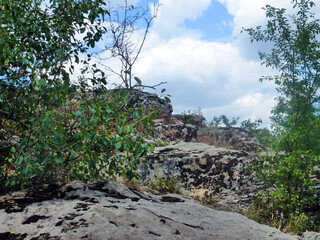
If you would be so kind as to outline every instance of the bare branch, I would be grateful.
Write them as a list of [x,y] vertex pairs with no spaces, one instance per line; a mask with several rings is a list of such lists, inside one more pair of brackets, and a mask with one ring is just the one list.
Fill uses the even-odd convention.
[[137,87],[150,88],[155,90],[156,88],[157,87],[161,85],[168,83],[166,82],[161,82],[157,84],[152,86],[143,85],[139,85],[137,84],[131,87],[131,89],[133,89]]
[[[133,85],[132,80],[134,76],[133,71],[134,65],[138,60],[150,29],[152,23],[157,16],[160,4],[154,4],[154,10],[151,14],[151,10],[148,6],[144,8],[142,7],[135,7],[129,4],[127,0],[124,0],[124,5],[122,6],[118,5],[115,9],[111,4],[109,0],[108,9],[107,9],[110,14],[108,18],[109,26],[110,29],[107,33],[107,37],[108,41],[104,50],[96,54],[97,58],[100,60],[100,64],[108,71],[114,74],[120,78],[125,87],[131,89],[142,85]],[[117,71],[109,66],[104,62],[111,59],[118,59],[121,65],[121,69]],[[139,40],[132,40],[141,25],[144,25],[142,38]],[[109,56],[105,57],[101,57],[101,54],[104,54],[109,51]],[[158,85],[153,86],[142,86],[144,87],[153,88]],[[165,83],[160,83],[160,85]]]

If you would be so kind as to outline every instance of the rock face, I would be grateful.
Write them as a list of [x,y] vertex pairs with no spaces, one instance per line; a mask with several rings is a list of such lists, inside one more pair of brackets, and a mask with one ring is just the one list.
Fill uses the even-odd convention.
[[257,147],[261,147],[261,146],[256,138],[252,136],[246,131],[240,128],[222,127],[217,128],[200,128],[197,134],[197,142],[207,143],[207,144],[225,148],[238,150],[243,151],[256,151]]
[[177,114],[173,114],[172,117],[185,123],[188,124],[194,125],[198,127],[202,127],[202,124],[205,119],[202,115],[195,115],[189,114],[191,115]]
[[277,229],[256,223],[237,213],[217,211],[202,205],[187,197],[172,194],[162,195],[157,195],[130,189],[120,184],[110,180],[106,180],[87,185],[80,182],[74,182],[63,186],[53,185],[41,191],[29,192],[17,192],[10,196],[0,196],[0,239],[39,240],[47,239],[56,240],[111,240],[178,239],[193,239],[240,240],[244,239],[249,240],[271,240],[290,240],[299,239],[298,237],[282,233]]
[[156,139],[160,139],[160,140],[169,142],[172,141],[183,141],[187,142],[194,141],[197,139],[197,135],[198,127],[197,127],[193,125],[181,123],[175,124],[170,124],[156,123],[155,125]]
[[154,110],[159,112],[158,119],[160,119],[166,124],[170,122],[173,109],[172,110],[172,105],[160,98],[159,98],[157,94],[155,94],[144,92],[137,90],[131,90],[127,95],[128,101],[128,105],[131,106],[135,106],[135,107],[139,106],[143,107],[146,111]]
[[254,182],[252,175],[246,168],[250,163],[252,157],[247,152],[243,151],[234,150],[212,146],[202,143],[194,143],[178,142],[180,143],[170,145],[163,147],[157,147],[154,152],[149,155],[147,165],[141,165],[140,171],[143,180],[148,181],[155,177],[167,179],[168,178],[174,178],[178,180],[184,188],[188,190],[193,195],[202,198],[206,195],[212,196],[219,205],[234,210],[238,210],[247,205],[251,200],[258,187]]
[[202,123],[204,119],[203,116],[174,114],[169,121],[157,121],[155,124],[156,140],[164,141],[157,145],[159,146],[168,145],[156,148],[154,152],[150,154],[146,165],[141,165],[139,171],[143,181],[148,182],[153,178],[170,179],[175,178],[188,193],[201,199],[209,197],[216,202],[216,205],[224,209],[239,211],[250,204],[260,185],[255,182],[251,173],[246,169],[250,164],[256,149],[261,146],[256,138],[252,137],[248,132],[240,128],[203,128]]

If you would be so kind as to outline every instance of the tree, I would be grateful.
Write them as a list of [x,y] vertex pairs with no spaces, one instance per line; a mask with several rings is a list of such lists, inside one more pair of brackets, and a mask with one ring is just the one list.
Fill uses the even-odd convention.
[[[115,6],[114,3],[108,3],[107,9],[110,14],[107,19],[110,30],[106,34],[107,43],[104,50],[97,55],[100,60],[100,64],[108,71],[118,76],[121,80],[125,88],[147,87],[155,89],[155,87],[165,83],[164,81],[154,86],[142,86],[142,82],[139,78],[134,76],[133,68],[139,57],[152,24],[158,13],[159,4],[153,4],[153,11],[148,7],[139,7],[129,4],[127,0],[124,0],[124,5]],[[115,60],[121,65],[120,69],[116,69],[116,67],[111,67],[108,65],[108,60]],[[141,28],[143,33],[141,39],[138,39],[138,34]]]
[[[65,181],[73,179],[90,180],[117,173],[131,178],[135,176],[134,171],[151,146],[144,142],[143,136],[152,129],[152,114],[145,116],[143,109],[127,107],[125,91],[105,91],[106,80],[105,73],[90,63],[91,55],[87,51],[95,46],[107,30],[102,24],[105,16],[109,14],[104,8],[104,0],[50,0],[46,7],[43,0],[5,0],[1,3],[0,16],[1,23],[0,30],[0,174],[0,185],[25,187],[24,186],[59,180]],[[80,63],[80,54],[87,54],[87,58],[81,61],[85,66],[82,73],[93,74],[89,77],[82,76],[79,83],[75,85],[71,83],[70,76],[74,70],[74,65]]]
[[217,127],[221,125],[221,123],[224,124],[225,127],[231,127],[237,125],[238,122],[240,118],[238,117],[232,117],[231,121],[226,115],[222,115],[218,117],[214,116],[212,121],[211,122],[210,124],[209,122],[209,126],[213,126]]
[[317,38],[320,31],[319,19],[315,19],[314,15],[310,10],[314,5],[313,1],[303,0],[293,0],[293,8],[298,10],[294,16],[286,16],[286,9],[278,9],[267,5],[265,9],[267,18],[269,18],[266,29],[262,30],[260,26],[255,29],[245,29],[251,37],[252,41],[260,41],[271,42],[274,46],[270,53],[259,52],[260,58],[267,67],[271,67],[279,70],[279,75],[262,77],[260,81],[267,80],[273,81],[278,85],[277,89],[281,96],[277,99],[278,103],[273,112],[272,120],[277,132],[281,132],[283,146],[284,150],[291,152],[294,147],[290,139],[290,134],[302,128],[309,128],[308,137],[306,133],[300,132],[300,144],[304,143],[304,150],[313,149],[313,151],[320,141],[315,137],[310,138],[309,134],[315,134],[319,132],[319,128],[312,122],[317,120],[317,109],[320,97],[319,93],[320,81],[319,75],[320,67],[319,61],[320,53],[320,43]]
[[249,119],[242,121],[240,125],[240,128],[244,129],[250,133],[250,134],[258,139],[259,143],[263,145],[264,147],[268,147],[272,145],[272,143],[275,139],[271,132],[268,128],[264,127],[265,128],[260,128],[258,127],[262,124],[262,120],[260,118],[253,121],[249,118]]
[[312,12],[313,2],[308,0],[292,0],[294,15],[286,15],[286,9],[279,9],[268,5],[264,8],[268,19],[267,25],[264,29],[260,26],[255,29],[244,29],[251,37],[251,41],[260,41],[272,43],[273,47],[270,52],[259,52],[260,58],[267,67],[273,68],[279,71],[279,75],[262,77],[260,81],[267,80],[274,81],[280,94],[277,99],[278,103],[272,112],[272,118],[275,136],[279,139],[272,150],[272,154],[263,158],[258,163],[256,170],[259,177],[266,182],[268,186],[273,188],[272,196],[276,199],[282,213],[287,217],[298,209],[301,214],[303,210],[303,204],[316,204],[313,200],[316,189],[312,186],[316,183],[311,178],[315,166],[319,164],[320,144],[318,136],[320,132],[320,121],[318,111],[320,97],[319,93],[320,83],[320,44],[319,40],[320,28],[319,21]]
[[249,119],[242,121],[240,125],[240,128],[242,128],[251,133],[251,134],[255,133],[258,129],[258,127],[262,124],[262,120],[260,118],[254,121],[252,121],[249,117]]

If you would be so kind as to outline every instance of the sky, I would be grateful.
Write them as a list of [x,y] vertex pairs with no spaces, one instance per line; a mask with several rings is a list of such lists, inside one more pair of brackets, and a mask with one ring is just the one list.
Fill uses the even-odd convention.
[[[179,113],[200,108],[205,118],[210,121],[216,116],[225,115],[229,117],[240,117],[240,121],[250,118],[252,120],[261,118],[265,126],[270,126],[270,113],[272,108],[276,103],[275,99],[278,95],[272,82],[258,82],[261,76],[272,75],[277,72],[262,65],[258,57],[258,52],[267,49],[267,45],[260,43],[252,44],[249,37],[246,33],[241,33],[241,29],[255,27],[266,23],[265,13],[261,8],[268,4],[277,7],[292,8],[291,0],[159,0],[160,6],[157,17],[151,27],[139,59],[134,66],[133,72],[147,85],[153,85],[165,81],[165,85],[160,86],[156,92],[159,93],[163,87],[171,97],[174,113]],[[128,0],[128,3],[136,7],[149,5],[152,10],[152,4],[156,0]],[[143,29],[134,37],[137,41],[142,38]],[[113,65],[117,63],[105,63]],[[117,0],[113,2],[122,2]]]

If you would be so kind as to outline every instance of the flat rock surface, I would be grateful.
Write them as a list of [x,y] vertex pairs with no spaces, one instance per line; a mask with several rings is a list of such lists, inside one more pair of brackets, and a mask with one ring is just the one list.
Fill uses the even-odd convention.
[[0,239],[16,239],[35,240],[49,239],[53,240],[72,239],[94,240],[153,239],[198,239],[255,240],[292,240],[300,238],[291,235],[285,234],[274,228],[259,224],[239,214],[215,210],[204,206],[190,198],[176,194],[157,195],[147,192],[140,192],[110,180],[105,180],[97,183],[87,184],[79,182],[74,182],[61,186],[55,185],[32,192],[16,192],[10,195],[0,196]]

